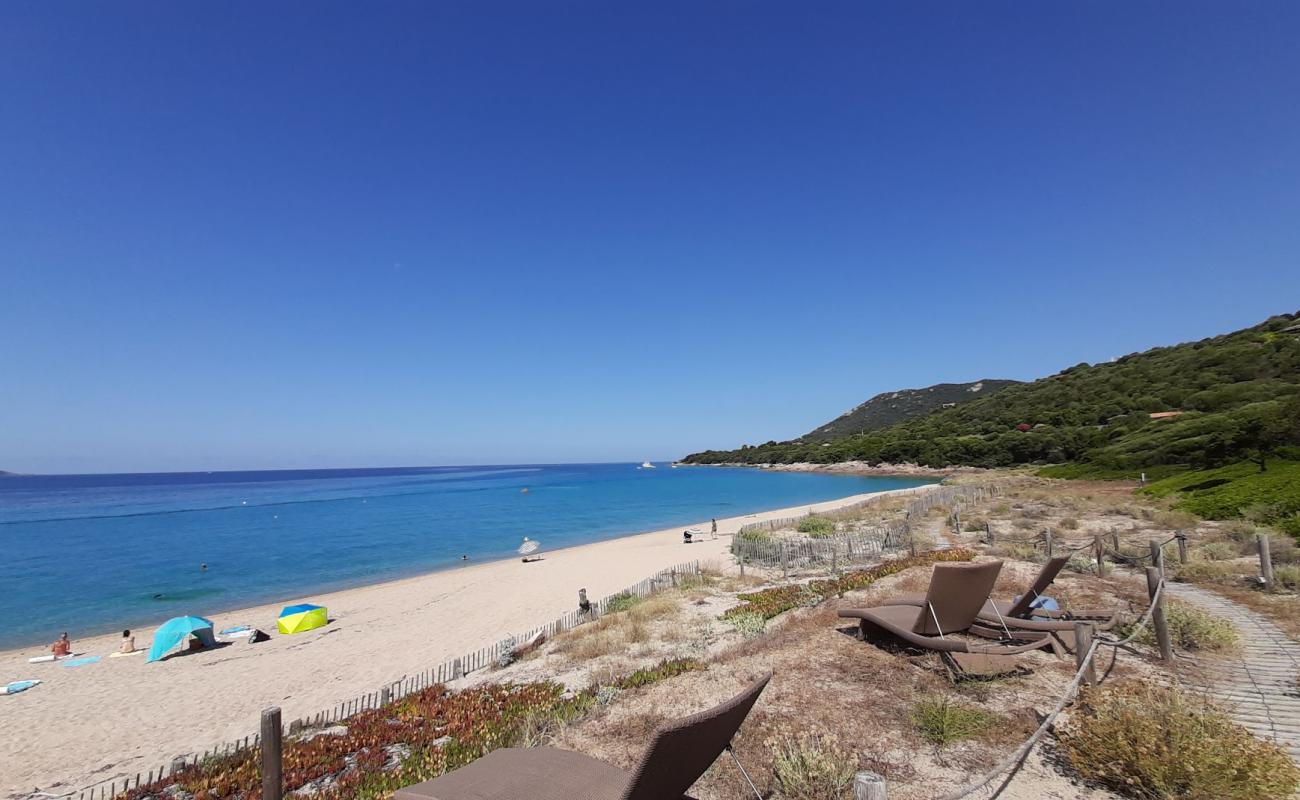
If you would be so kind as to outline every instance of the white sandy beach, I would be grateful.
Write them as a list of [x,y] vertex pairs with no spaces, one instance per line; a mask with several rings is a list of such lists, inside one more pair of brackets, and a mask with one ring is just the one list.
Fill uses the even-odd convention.
[[[280,603],[209,616],[218,628],[250,623],[273,634],[271,641],[255,644],[240,642],[147,665],[143,654],[71,668],[52,663],[28,664],[27,658],[49,652],[41,646],[0,652],[0,682],[34,677],[45,682],[21,694],[0,698],[0,791],[6,796],[25,796],[37,789],[57,795],[96,782],[154,770],[176,757],[255,733],[262,708],[281,706],[285,721],[321,711],[391,682],[548,621],[576,608],[578,588],[586,588],[593,600],[615,592],[671,565],[697,560],[728,565],[730,536],[744,523],[839,507],[869,496],[857,495],[838,500],[719,520],[720,539],[684,546],[680,527],[544,553],[543,561],[527,564],[511,559],[306,598],[286,598],[286,602],[306,600],[327,606],[333,622],[326,627],[289,637],[274,634]],[[73,652],[106,656],[118,648],[119,635],[75,639]],[[137,646],[148,648],[153,629],[138,630]]]

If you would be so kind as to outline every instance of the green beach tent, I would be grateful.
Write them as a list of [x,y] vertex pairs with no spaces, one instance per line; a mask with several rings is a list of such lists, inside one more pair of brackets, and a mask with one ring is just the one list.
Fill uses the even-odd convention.
[[303,632],[326,625],[328,621],[327,611],[325,607],[308,604],[299,604],[283,608],[278,619],[278,631],[282,634],[290,634]]

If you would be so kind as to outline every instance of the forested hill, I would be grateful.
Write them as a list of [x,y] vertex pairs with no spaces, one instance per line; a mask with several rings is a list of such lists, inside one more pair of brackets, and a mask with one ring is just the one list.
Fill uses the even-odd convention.
[[993,393],[1003,388],[1021,383],[1013,380],[986,379],[970,383],[943,383],[921,389],[907,389],[879,394],[826,424],[803,436],[800,440],[822,442],[845,436],[882,429],[903,421],[927,414],[944,407],[955,406]]
[[912,462],[936,467],[963,465],[993,467],[1032,463],[1084,462],[1098,468],[1125,469],[1171,464],[1205,468],[1300,443],[1300,317],[1293,314],[1276,316],[1255,327],[1196,342],[1149,350],[1097,365],[1080,364],[1035,382],[1010,386],[988,396],[876,430],[820,442],[775,442],[728,451],[704,451],[683,459],[691,463],[769,463],[862,461],[899,463]]

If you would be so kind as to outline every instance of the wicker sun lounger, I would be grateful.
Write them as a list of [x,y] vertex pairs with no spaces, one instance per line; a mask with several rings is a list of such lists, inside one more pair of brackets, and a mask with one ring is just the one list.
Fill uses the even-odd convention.
[[[1006,626],[1015,630],[1038,631],[1057,633],[1072,632],[1076,621],[1090,621],[1095,623],[1098,630],[1109,630],[1117,622],[1117,615],[1112,613],[1055,611],[1034,608],[1033,603],[1047,591],[1069,559],[1065,557],[1057,557],[1048,561],[1028,588],[1014,601],[997,600],[990,597],[979,611],[977,619],[992,626]],[[913,593],[894,596],[884,601],[884,605],[913,606],[924,606],[925,595]]]
[[680,800],[691,800],[684,794],[730,745],[732,739],[772,676],[769,672],[735,697],[715,707],[663,727],[655,734],[636,769],[630,772],[579,753],[546,747],[499,749],[461,768],[435,779],[398,790],[394,800]]
[[[1001,561],[973,564],[938,564],[934,567],[929,588],[919,608],[912,605],[885,605],[869,608],[840,610],[839,617],[858,619],[864,640],[883,633],[915,648],[952,653],[973,653],[1011,655],[1038,649],[1058,650],[1056,642],[1048,632],[1015,630],[978,624],[978,614],[986,601],[1002,566]],[[964,634],[994,641],[986,644],[955,635]]]

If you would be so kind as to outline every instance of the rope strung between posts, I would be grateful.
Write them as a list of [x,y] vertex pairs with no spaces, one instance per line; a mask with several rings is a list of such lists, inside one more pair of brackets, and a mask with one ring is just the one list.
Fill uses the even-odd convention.
[[1150,605],[1129,636],[1122,640],[1110,641],[1095,638],[1075,675],[1052,710],[1032,735],[1007,758],[973,782],[944,796],[939,800],[961,800],[986,787],[1004,773],[1021,762],[1052,726],[1059,715],[1073,699],[1099,647],[1103,645],[1118,647],[1131,642],[1149,623],[1165,588],[1165,581],[1161,579]]

